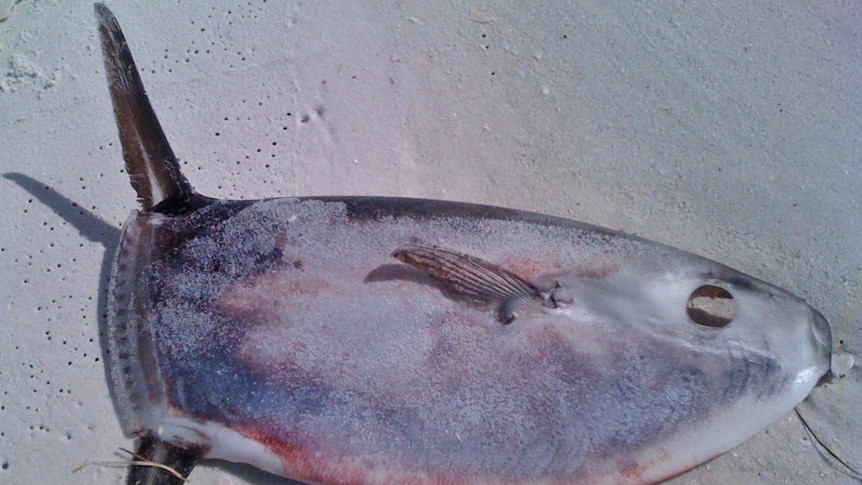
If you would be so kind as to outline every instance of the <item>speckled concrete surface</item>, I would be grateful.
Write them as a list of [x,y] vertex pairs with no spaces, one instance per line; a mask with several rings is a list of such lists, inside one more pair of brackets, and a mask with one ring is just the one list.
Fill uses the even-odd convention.
[[[545,212],[627,231],[705,255],[791,290],[818,307],[832,323],[836,352],[846,357],[862,353],[862,158],[862,8],[859,4],[791,1],[774,4],[678,2],[609,6],[602,2],[539,7],[480,1],[432,5],[412,1],[365,5],[336,2],[251,2],[217,1],[201,6],[162,1],[151,7],[118,1],[109,4],[123,26],[156,109],[190,180],[201,193],[222,198],[328,194],[393,195],[461,200]],[[119,225],[136,203],[124,172],[106,86],[90,2],[0,0],[0,152],[2,231],[0,235],[3,314],[0,325],[0,483],[118,483],[125,471],[96,465],[71,473],[87,462],[119,460],[114,450],[132,445],[119,430],[106,383],[100,341],[108,260],[116,247]],[[728,454],[673,480],[676,484],[773,483],[854,483],[820,457],[792,413]],[[801,409],[821,438],[849,462],[862,466],[862,372],[855,366],[846,376],[816,390]],[[276,479],[242,466],[215,463],[197,469],[191,477],[198,483],[274,483]]]

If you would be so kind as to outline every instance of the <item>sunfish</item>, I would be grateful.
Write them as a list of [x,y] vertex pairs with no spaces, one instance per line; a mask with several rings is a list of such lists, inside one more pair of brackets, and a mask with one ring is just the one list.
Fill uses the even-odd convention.
[[[827,321],[799,297],[714,261],[612,230],[545,215],[465,203],[384,197],[303,197],[254,200],[219,200],[197,194],[187,182],[153,111],[119,25],[105,5],[95,5],[108,82],[127,169],[141,206],[124,224],[109,288],[108,342],[110,377],[123,432],[140,440],[138,458],[164,463],[186,474],[199,459],[211,458],[246,463],[301,482],[325,484],[649,484],[675,475],[735,447],[795,407],[830,368],[831,336]],[[180,480],[161,468],[132,467],[128,482],[173,483]]]

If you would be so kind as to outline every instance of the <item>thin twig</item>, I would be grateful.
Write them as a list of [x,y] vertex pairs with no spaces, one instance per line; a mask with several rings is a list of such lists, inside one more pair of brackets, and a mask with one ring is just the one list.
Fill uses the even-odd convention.
[[843,472],[854,479],[858,481],[862,482],[862,473],[861,473],[853,467],[848,464],[836,454],[824,443],[820,439],[813,431],[807,421],[803,417],[797,407],[793,409],[807,432],[819,446],[814,446],[823,457],[823,450],[835,461],[841,464],[844,468]]
[[134,460],[106,462],[98,462],[86,463],[73,469],[71,473],[76,473],[89,466],[102,466],[104,467],[127,468],[131,466],[137,466],[157,468],[162,470],[185,483],[191,481],[174,469],[166,465],[155,462],[124,448],[118,448],[122,451],[130,455]]

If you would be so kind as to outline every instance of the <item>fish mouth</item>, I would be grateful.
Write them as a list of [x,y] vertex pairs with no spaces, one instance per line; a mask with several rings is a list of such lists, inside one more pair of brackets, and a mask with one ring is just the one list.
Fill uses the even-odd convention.
[[832,348],[832,338],[830,325],[824,316],[818,311],[812,308],[811,310],[812,316],[812,321],[811,330],[813,339],[815,346],[815,354],[820,362],[824,362],[824,374],[830,375]]

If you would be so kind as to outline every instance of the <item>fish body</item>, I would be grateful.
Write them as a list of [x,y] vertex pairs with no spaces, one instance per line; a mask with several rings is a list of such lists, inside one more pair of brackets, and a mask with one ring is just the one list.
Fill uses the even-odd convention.
[[795,407],[830,368],[831,338],[827,320],[797,296],[708,259],[608,229],[535,213],[453,202],[377,197],[298,197],[247,201],[212,199],[195,194],[182,175],[146,97],[119,26],[106,7],[96,5],[108,77],[127,165],[144,210],[134,211],[124,225],[110,283],[108,337],[111,381],[122,426],[128,435],[192,451],[189,459],[214,458],[251,464],[273,473],[314,484],[642,484],[673,476],[734,447]]

